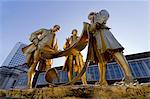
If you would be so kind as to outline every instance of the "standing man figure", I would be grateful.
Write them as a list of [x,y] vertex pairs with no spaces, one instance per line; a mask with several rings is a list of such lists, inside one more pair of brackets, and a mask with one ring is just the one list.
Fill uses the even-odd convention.
[[[66,59],[65,64],[63,68],[64,71],[65,69],[68,73],[68,78],[70,82],[73,78],[73,72],[80,73],[83,66],[84,65],[83,58],[82,54],[78,51],[77,50],[73,50],[72,53],[72,55],[66,56]],[[64,49],[67,49],[68,48],[75,43],[76,43],[79,38],[77,35],[77,32],[79,32],[75,29],[73,29],[72,32],[72,36],[71,37],[66,39],[66,42],[64,46]],[[87,84],[86,79],[86,73],[84,73],[84,74],[81,78],[82,82],[84,85]]]
[[112,61],[110,60],[115,59],[117,63],[121,66],[123,70],[125,75],[124,76],[125,83],[128,83],[133,82],[133,78],[127,61],[123,54],[123,51],[124,49],[119,42],[118,42],[110,31],[110,27],[109,29],[106,25],[106,23],[109,17],[109,13],[105,10],[101,10],[101,11],[97,13],[95,12],[91,12],[88,17],[88,18],[91,22],[90,26],[89,27],[89,33],[90,37],[89,42],[90,49],[89,49],[90,54],[89,54],[91,59],[89,59],[98,63],[98,66],[100,74],[100,79],[99,81],[100,85],[107,85],[106,76],[106,66],[107,62]]
[[58,25],[54,25],[52,29],[41,29],[36,31],[32,33],[29,39],[32,43],[24,48],[22,49],[24,54],[26,55],[26,63],[29,67],[28,74],[28,87],[31,88],[32,88],[32,86],[33,78],[34,78],[37,65],[38,63],[39,65],[37,66],[41,69],[39,70],[44,70],[44,71],[48,69],[47,67],[48,65],[50,69],[51,68],[52,62],[52,60],[50,59],[42,59],[41,57],[41,53],[44,51],[50,51],[48,52],[54,53],[58,51],[58,47],[55,37],[56,34],[54,34],[60,30],[60,26]]

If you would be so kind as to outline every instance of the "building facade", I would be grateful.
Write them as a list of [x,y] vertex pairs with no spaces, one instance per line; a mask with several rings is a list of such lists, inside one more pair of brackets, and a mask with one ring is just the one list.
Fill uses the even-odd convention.
[[[19,65],[14,67],[8,67],[4,66],[0,67],[0,89],[6,89],[15,88],[16,86],[16,81],[17,83],[19,78],[20,79],[19,77],[21,76],[19,75],[26,74],[27,74],[28,67],[27,69],[27,67],[24,63],[23,65]],[[21,86],[20,87],[21,89]]]
[[26,73],[27,69],[27,66],[23,63],[25,63],[25,59],[26,59],[22,52],[22,48],[26,46],[26,45],[20,42],[18,42],[13,48],[5,60],[0,68],[0,88],[4,89],[13,88],[15,84],[18,79],[19,75],[23,73]]
[[23,64],[24,64],[26,57],[24,56],[22,52],[22,48],[26,46],[27,45],[20,42],[18,42],[11,51],[3,63],[2,66],[12,67],[17,66]]

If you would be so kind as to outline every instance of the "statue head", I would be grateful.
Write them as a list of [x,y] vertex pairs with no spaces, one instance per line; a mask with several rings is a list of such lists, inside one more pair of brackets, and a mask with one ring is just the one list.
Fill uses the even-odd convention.
[[89,12],[88,18],[91,22],[92,24],[94,21],[94,17],[96,14],[96,12],[91,12],[90,14]]
[[77,31],[78,33],[77,29],[73,29],[71,34],[73,35],[77,35]]
[[104,10],[99,11],[101,12],[96,13],[96,15],[94,17],[94,23],[98,22],[98,23],[102,24],[106,24],[107,21],[109,17],[109,15],[108,11],[103,9]]
[[53,29],[54,32],[58,32],[60,30],[60,26],[59,25],[55,25],[54,24]]
[[106,24],[107,21],[109,17],[109,14],[107,10],[104,9],[102,10],[101,11],[97,13],[96,12],[92,12],[88,15],[88,19],[92,22],[90,23],[96,23],[97,22],[101,24]]
[[66,38],[66,43],[65,44],[66,48],[69,48],[70,46],[70,41],[71,43],[70,38]]

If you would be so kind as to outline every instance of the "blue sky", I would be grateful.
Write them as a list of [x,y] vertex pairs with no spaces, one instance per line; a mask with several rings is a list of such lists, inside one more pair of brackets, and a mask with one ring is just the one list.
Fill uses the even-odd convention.
[[[22,42],[26,44],[30,43],[28,39],[31,33],[41,28],[45,28],[49,29],[51,27],[55,24],[59,24],[61,27],[61,31],[56,34],[57,42],[58,40],[59,49],[62,49],[66,38],[71,35],[71,30],[75,28],[79,30],[79,36],[83,27],[83,22],[88,22],[87,15],[92,11],[99,11],[102,9],[106,9],[110,13],[110,17],[107,24],[110,27],[113,34],[117,39],[125,48],[125,54],[129,54],[138,53],[146,51],[150,51],[150,28],[149,30],[150,24],[150,2],[147,0],[137,0],[129,1],[131,0],[118,1],[120,0],[115,1],[109,0],[105,1],[101,0],[83,0],[72,1],[58,0],[43,0],[45,1],[39,0],[2,0],[0,3],[0,66],[11,50],[17,42]],[[54,59],[54,66],[64,65],[64,58],[59,59]],[[86,49],[82,52],[86,57]]]

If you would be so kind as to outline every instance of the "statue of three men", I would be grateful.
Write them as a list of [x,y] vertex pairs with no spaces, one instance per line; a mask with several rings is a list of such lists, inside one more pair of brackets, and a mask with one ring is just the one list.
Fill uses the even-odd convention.
[[[133,78],[127,61],[123,54],[124,49],[121,45],[115,38],[110,31],[110,28],[106,26],[106,23],[109,17],[109,13],[105,10],[101,10],[101,11],[97,13],[95,12],[91,12],[88,16],[89,21],[90,19],[90,24],[86,23],[89,25],[88,30],[89,39],[88,42],[89,44],[88,55],[89,60],[94,62],[98,64],[99,71],[100,73],[100,77],[99,84],[107,86],[108,85],[106,79],[106,64],[113,59],[115,59],[117,63],[121,66],[123,70],[125,75],[123,80],[127,83],[133,82]],[[40,70],[46,70],[46,66],[49,66],[50,69],[52,64],[51,59],[45,59],[47,60],[42,59],[40,55],[44,51],[48,51],[52,53],[52,54],[58,52],[58,48],[57,43],[55,39],[55,33],[60,29],[60,25],[56,25],[51,29],[49,30],[45,29],[41,29],[31,34],[30,41],[33,43],[27,46],[28,47],[23,48],[23,52],[26,56],[27,57],[26,62],[29,67],[30,67],[28,73],[28,85],[31,89],[32,87],[33,77],[34,77],[37,64],[39,63],[38,67],[40,67]],[[70,82],[73,78],[73,70],[79,74],[84,64],[83,59],[83,57],[80,51],[75,50],[73,54],[71,55],[66,56],[65,66],[64,64],[63,70],[67,70],[68,74],[68,78]],[[77,31],[75,28],[72,32],[72,36],[67,39],[64,48],[65,49],[69,48],[72,44],[76,43],[79,37],[77,35]],[[84,74],[81,78],[83,84],[87,84],[86,79],[86,77],[85,72]]]

